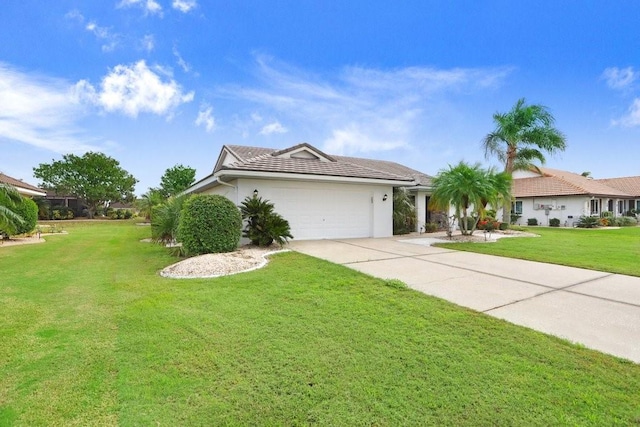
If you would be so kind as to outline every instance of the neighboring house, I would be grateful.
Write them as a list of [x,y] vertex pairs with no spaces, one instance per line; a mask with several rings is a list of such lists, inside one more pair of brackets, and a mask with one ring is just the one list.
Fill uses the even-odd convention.
[[289,221],[293,236],[297,239],[318,239],[372,237],[386,237],[392,235],[393,187],[407,187],[415,199],[419,227],[430,217],[427,209],[430,177],[417,171],[393,162],[329,155],[308,144],[304,143],[283,150],[231,145],[223,146],[212,173],[189,188],[184,193],[218,194],[225,196],[238,205],[247,197],[255,194],[274,203],[276,211]]
[[44,197],[46,194],[45,190],[39,188],[32,185],[11,177],[0,172],[0,182],[11,185],[17,189],[18,193],[26,197],[33,198],[31,197],[37,196]]
[[520,216],[517,224],[526,224],[528,219],[535,217],[540,225],[548,225],[549,219],[556,218],[560,219],[561,225],[570,226],[582,216],[599,216],[604,212],[609,211],[614,216],[625,216],[630,210],[640,208],[640,177],[605,179],[594,179],[578,174],[560,170],[540,167],[539,171],[517,171],[513,173],[513,196],[515,200],[511,211]]
[[83,215],[86,208],[87,208],[82,199],[80,199],[73,195],[64,195],[58,194],[52,191],[47,191],[46,198],[49,201],[51,210],[62,208],[66,208],[73,211],[74,217],[78,217]]

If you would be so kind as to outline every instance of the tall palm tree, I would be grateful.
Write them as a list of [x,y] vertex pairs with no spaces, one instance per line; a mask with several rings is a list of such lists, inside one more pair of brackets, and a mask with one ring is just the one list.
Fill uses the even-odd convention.
[[463,235],[471,235],[475,230],[479,219],[488,205],[497,206],[501,200],[510,199],[511,177],[505,173],[496,173],[493,169],[485,170],[478,163],[471,165],[461,162],[455,166],[449,166],[448,170],[440,171],[432,181],[432,194],[431,198],[433,206],[447,211],[449,206],[453,206],[460,229]]
[[12,210],[18,205],[22,203],[22,197],[14,187],[5,183],[0,183],[0,233],[13,234],[15,233],[17,225],[23,222],[22,217]]
[[[492,116],[496,126],[493,132],[489,133],[483,140],[483,144],[485,151],[485,156],[495,155],[505,166],[504,171],[510,175],[516,170],[525,170],[537,166],[533,163],[537,160],[544,165],[545,159],[543,152],[553,154],[558,151],[563,151],[566,147],[566,138],[559,130],[554,127],[555,120],[547,108],[541,105],[527,105],[525,99],[521,97],[508,113],[496,113]],[[505,202],[503,212],[503,221],[509,221],[511,212],[511,204]]]

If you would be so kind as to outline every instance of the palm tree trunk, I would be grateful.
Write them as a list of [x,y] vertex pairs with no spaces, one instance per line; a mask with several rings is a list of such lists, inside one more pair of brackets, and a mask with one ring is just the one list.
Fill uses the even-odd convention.
[[[505,171],[509,176],[513,176],[514,166],[514,162],[516,157],[517,151],[517,146],[514,144],[509,144],[507,149],[506,158]],[[503,209],[503,216],[502,221],[508,223],[506,224],[511,224],[511,201],[504,200]]]

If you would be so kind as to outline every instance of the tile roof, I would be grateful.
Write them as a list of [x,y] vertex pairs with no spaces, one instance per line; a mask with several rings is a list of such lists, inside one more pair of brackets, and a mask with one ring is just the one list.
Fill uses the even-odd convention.
[[617,189],[626,193],[634,197],[640,197],[640,176],[634,176],[632,177],[626,177],[605,179],[601,179],[595,180],[611,187]]
[[5,183],[17,188],[20,188],[36,192],[45,193],[45,190],[41,189],[37,187],[17,179],[11,177],[0,172],[0,182]]
[[549,168],[539,168],[543,175],[536,177],[514,179],[513,182],[514,189],[513,193],[515,197],[532,197],[555,196],[581,195],[622,197],[627,198],[633,196],[626,192],[608,185],[598,180],[591,179],[575,173]]
[[[416,181],[419,185],[430,185],[430,177],[422,173],[393,162],[340,156],[331,156],[324,153],[307,144],[301,144],[284,150],[278,150],[266,148],[231,145],[222,148],[230,151],[239,161],[226,165],[219,165],[215,172],[222,170],[238,170],[285,173],[376,179],[412,182]],[[322,161],[315,159],[280,157],[282,154],[290,152],[305,145],[324,157],[326,161]]]

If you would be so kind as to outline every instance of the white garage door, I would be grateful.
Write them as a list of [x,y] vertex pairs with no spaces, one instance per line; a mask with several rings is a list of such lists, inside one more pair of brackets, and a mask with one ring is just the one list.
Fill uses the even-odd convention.
[[296,240],[313,239],[348,238],[367,237],[372,237],[373,212],[370,192],[364,191],[354,191],[319,189],[273,188],[273,197],[269,198],[275,203],[276,211],[290,222],[292,234]]

